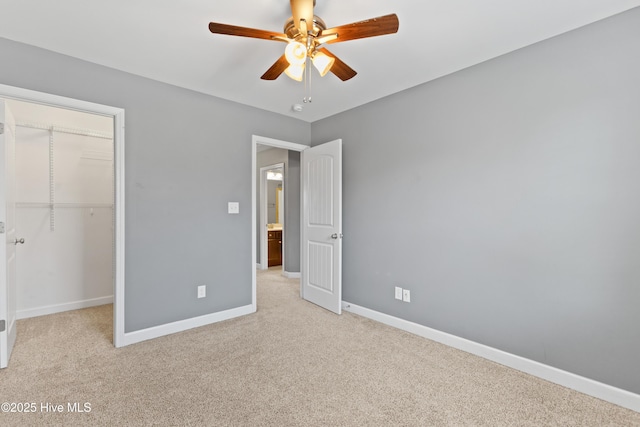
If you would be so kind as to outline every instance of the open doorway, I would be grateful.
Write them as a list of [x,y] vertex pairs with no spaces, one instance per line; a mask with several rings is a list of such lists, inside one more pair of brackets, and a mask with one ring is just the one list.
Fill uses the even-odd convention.
[[109,117],[15,100],[7,100],[6,105],[12,112],[16,122],[15,143],[15,191],[16,231],[23,243],[17,247],[16,296],[17,320],[113,303],[113,198],[114,194],[113,117]]
[[[125,241],[124,206],[124,113],[123,109],[88,102],[0,84],[0,98],[42,105],[57,107],[64,109],[93,114],[110,118],[111,122],[113,139],[112,146],[112,196],[111,200],[112,210],[112,223],[111,234],[113,241],[111,250],[112,258],[111,268],[112,276],[111,284],[113,304],[113,346],[120,347],[127,344],[127,338],[124,332],[124,293],[125,289],[124,276],[124,245]],[[0,295],[2,299],[9,299],[12,295]],[[92,160],[97,160],[98,153],[94,152]],[[97,212],[94,208],[94,217]],[[51,221],[46,225],[51,226]]]
[[[342,179],[342,140],[339,139],[312,147],[253,135],[252,144],[252,235],[253,239],[252,256],[253,287],[252,292],[252,308],[256,311],[256,278],[257,274],[256,261],[257,240],[256,223],[257,214],[256,183],[259,170],[257,172],[257,154],[261,145],[283,149],[290,155],[295,153],[298,170],[298,177],[291,177],[290,169],[284,175],[289,177],[288,184],[284,187],[290,189],[291,184],[298,184],[296,191],[289,191],[285,198],[290,202],[291,196],[298,194],[298,203],[296,208],[297,226],[291,226],[291,216],[284,214],[288,218],[285,223],[287,242],[297,242],[296,250],[288,252],[296,255],[298,263],[296,277],[300,277],[300,297],[337,314],[341,314],[342,294]],[[295,238],[290,238],[294,231],[298,233]],[[285,265],[284,276],[290,267]]]
[[[282,248],[282,265],[277,267],[279,273],[288,278],[300,278],[300,152],[310,147],[305,145],[253,135],[252,140],[252,248],[252,304],[255,311],[257,307],[256,300],[256,271],[269,269],[268,263],[269,225],[268,199],[265,194],[268,184],[266,176],[270,170],[274,172],[280,164],[283,169],[281,190],[284,197],[280,200],[274,202],[272,219],[276,220],[276,207],[281,200],[281,206],[277,209],[283,211],[280,217],[283,221],[281,234]],[[273,221],[271,231],[272,237],[277,237],[278,221]],[[278,184],[274,183],[273,187],[278,188]],[[278,240],[271,244],[276,245]]]

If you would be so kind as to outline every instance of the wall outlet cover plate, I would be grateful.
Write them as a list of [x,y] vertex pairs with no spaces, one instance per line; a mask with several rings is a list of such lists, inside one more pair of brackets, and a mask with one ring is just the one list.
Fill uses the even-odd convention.
[[202,285],[197,287],[197,298],[202,298],[206,297],[206,285]]

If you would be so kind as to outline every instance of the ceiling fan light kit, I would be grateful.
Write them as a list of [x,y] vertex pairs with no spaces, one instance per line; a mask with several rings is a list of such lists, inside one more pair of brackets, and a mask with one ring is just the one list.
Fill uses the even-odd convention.
[[296,81],[300,82],[303,80],[305,68],[305,64],[304,62],[301,64],[292,64],[287,67],[284,72],[287,76]]
[[293,41],[288,43],[287,47],[285,49],[285,56],[290,65],[300,65],[304,63],[307,57],[307,53],[306,46],[301,43],[296,41]]
[[318,51],[313,52],[312,60],[313,64],[323,78],[329,72],[333,66],[335,62],[335,58],[330,57],[322,52]]
[[396,33],[399,25],[397,14],[392,14],[331,28],[328,28],[323,20],[314,14],[315,0],[290,0],[292,17],[285,22],[283,34],[269,31],[211,22],[208,27],[211,33],[271,40],[288,43],[284,53],[260,78],[264,80],[275,80],[283,73],[297,81],[302,81],[305,74],[305,64],[309,58],[322,77],[330,71],[344,82],[352,78],[358,73],[321,45]]

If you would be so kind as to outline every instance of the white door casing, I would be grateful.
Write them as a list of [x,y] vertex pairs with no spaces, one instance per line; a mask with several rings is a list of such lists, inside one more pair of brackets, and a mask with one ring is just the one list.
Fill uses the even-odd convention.
[[121,347],[141,341],[140,334],[132,333],[125,333],[125,196],[125,152],[124,148],[125,140],[125,130],[124,109],[59,96],[0,84],[0,97],[70,109],[88,113],[113,117],[114,123],[114,184],[115,188],[114,201],[114,225],[115,229],[114,252],[114,315],[113,342],[116,347]]
[[15,222],[15,121],[4,100],[0,100],[0,224],[0,233],[5,243],[0,245],[0,258],[4,264],[0,276],[0,368],[7,368],[16,337],[16,279],[15,275],[16,267],[16,246],[19,242],[16,237]]
[[333,141],[310,148],[302,152],[301,162],[302,178],[302,203],[303,207],[302,226],[302,243],[301,248],[302,298],[341,315],[342,286],[341,280],[342,276],[342,139]]

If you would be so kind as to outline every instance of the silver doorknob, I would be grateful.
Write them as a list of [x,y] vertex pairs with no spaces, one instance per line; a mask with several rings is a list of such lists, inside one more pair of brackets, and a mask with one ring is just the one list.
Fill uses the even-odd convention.
[[25,243],[25,239],[24,238],[18,239],[16,238],[14,242],[15,245],[20,244],[18,243],[23,244]]
[[338,234],[339,233],[335,233],[331,235],[331,238],[334,239],[343,238],[343,234],[342,233]]

